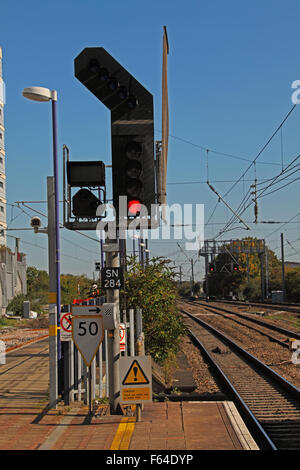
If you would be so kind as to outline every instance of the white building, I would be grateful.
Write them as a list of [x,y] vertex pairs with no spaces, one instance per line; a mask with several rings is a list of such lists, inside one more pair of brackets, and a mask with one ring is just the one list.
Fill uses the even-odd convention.
[[0,245],[6,246],[6,230],[7,226],[6,221],[6,186],[5,163],[5,134],[4,117],[5,95],[5,85],[3,80],[2,69],[2,50],[0,46]]
[[27,290],[26,267],[26,256],[19,252],[18,241],[16,238],[16,247],[14,252],[7,247],[6,238],[6,231],[7,227],[6,218],[6,185],[5,162],[5,134],[4,117],[5,95],[5,84],[3,80],[2,65],[2,49],[0,46],[0,316],[4,314],[9,301],[18,294],[26,294]]

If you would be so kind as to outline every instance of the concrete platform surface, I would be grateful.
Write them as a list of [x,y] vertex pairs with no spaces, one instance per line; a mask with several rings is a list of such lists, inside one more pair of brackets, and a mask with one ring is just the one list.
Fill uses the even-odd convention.
[[48,436],[46,440],[37,448],[41,450],[130,450],[134,451],[149,450],[257,450],[258,448],[244,424],[232,402],[167,402],[148,404],[144,406],[141,422],[136,422],[136,417],[109,416],[111,415],[89,417],[87,407],[74,408],[69,412]]
[[100,405],[94,416],[89,416],[87,406],[77,401],[68,406],[59,405],[57,409],[48,410],[48,340],[44,339],[7,354],[7,363],[0,366],[0,426],[2,430],[0,437],[0,450],[127,450],[131,451],[146,450],[230,450],[258,449],[232,402],[216,402],[190,401],[174,402],[168,401],[145,404],[141,414],[141,421],[137,422],[135,417],[105,414],[105,406]]

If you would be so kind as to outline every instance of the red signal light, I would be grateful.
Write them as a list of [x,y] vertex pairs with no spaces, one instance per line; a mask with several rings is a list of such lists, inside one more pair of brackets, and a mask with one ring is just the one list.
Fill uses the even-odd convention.
[[132,216],[134,216],[138,214],[141,210],[141,202],[138,200],[134,200],[134,199],[128,202],[128,214]]

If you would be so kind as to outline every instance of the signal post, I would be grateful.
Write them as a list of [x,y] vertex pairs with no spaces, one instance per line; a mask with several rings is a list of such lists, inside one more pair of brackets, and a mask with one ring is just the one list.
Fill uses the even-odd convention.
[[[151,216],[146,218],[146,226],[153,229],[157,220],[152,219],[152,204],[156,204],[154,146],[153,96],[120,64],[102,47],[86,48],[75,58],[75,77],[101,101],[111,112],[111,139],[112,157],[113,203],[116,219],[115,224],[116,230],[123,234],[129,227],[130,222],[134,220],[136,228],[141,230],[141,224],[145,229],[145,207]],[[120,400],[120,384],[119,369],[120,355],[119,332],[120,317],[119,308],[119,285],[108,283],[102,287],[106,288],[108,303],[114,303],[116,308],[116,321],[113,329],[108,331],[108,362],[110,374],[109,379],[109,395],[111,412],[116,414]],[[73,213],[76,221],[64,225],[72,229],[92,229],[97,227],[93,220],[99,198],[92,197],[88,191],[81,189],[73,199]],[[120,249],[118,233],[112,234],[108,232],[109,236],[103,246],[106,256],[106,268],[120,268],[119,255]],[[80,181],[77,177],[74,186],[96,186]],[[78,218],[86,218],[85,222],[78,222]],[[83,172],[79,172],[80,180]]]
[[[105,359],[108,361],[109,381],[109,398],[111,414],[117,414],[119,406],[120,395],[119,374],[120,346],[119,328],[120,320],[119,297],[119,289],[106,289],[106,293],[107,303],[115,303],[116,315],[115,329],[108,330],[107,340],[108,344],[108,357]],[[103,247],[106,254],[106,267],[117,268],[120,266],[119,259],[119,245],[118,240],[114,240],[107,238]]]

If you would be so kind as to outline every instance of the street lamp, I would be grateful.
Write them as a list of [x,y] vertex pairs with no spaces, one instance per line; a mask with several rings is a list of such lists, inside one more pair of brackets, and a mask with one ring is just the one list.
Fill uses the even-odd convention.
[[[54,181],[54,225],[54,230],[48,225],[49,263],[49,303],[56,306],[56,316],[49,304],[49,330],[50,350],[50,364],[51,364],[51,356],[53,346],[56,342],[57,335],[57,344],[58,364],[60,365],[61,356],[60,341],[60,330],[56,327],[60,325],[60,306],[61,302],[60,283],[60,248],[59,225],[58,170],[57,141],[57,120],[56,113],[57,91],[42,87],[31,87],[23,89],[23,96],[28,99],[41,102],[46,102],[51,100],[52,104],[52,122],[53,144],[53,159]],[[52,374],[57,372],[53,370],[54,364],[50,367],[50,407],[57,403],[57,386],[56,381]],[[55,237],[55,254],[50,255],[51,242]],[[53,379],[54,383],[51,382],[51,374]],[[53,312],[54,314],[55,322],[53,322]],[[54,341],[55,343],[51,341],[51,336]],[[49,218],[49,209],[48,216]],[[59,368],[60,375],[60,367]]]

